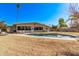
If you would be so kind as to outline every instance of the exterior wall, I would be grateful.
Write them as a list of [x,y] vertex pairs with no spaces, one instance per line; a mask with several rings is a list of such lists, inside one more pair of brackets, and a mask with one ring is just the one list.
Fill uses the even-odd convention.
[[[50,31],[50,27],[43,24],[35,23],[23,23],[19,24],[16,24],[16,29],[15,27],[16,32],[24,33],[28,32],[37,31]],[[22,30],[18,30],[18,26],[31,27],[31,30],[25,30],[27,29]],[[41,30],[36,30],[33,28],[39,29],[35,27],[41,27]]]
[[10,30],[10,27],[7,27],[7,32],[10,32],[11,28]]

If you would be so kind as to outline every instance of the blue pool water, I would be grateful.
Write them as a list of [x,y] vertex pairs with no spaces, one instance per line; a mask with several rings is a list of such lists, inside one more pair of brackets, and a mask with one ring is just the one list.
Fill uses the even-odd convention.
[[59,38],[76,38],[76,36],[71,35],[59,34],[29,34],[29,35],[42,37],[48,37]]

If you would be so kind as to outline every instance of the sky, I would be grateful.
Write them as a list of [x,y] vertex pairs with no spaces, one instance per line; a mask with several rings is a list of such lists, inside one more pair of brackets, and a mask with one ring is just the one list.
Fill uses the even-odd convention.
[[68,10],[69,6],[69,4],[63,3],[20,3],[20,8],[18,10],[18,19],[16,19],[17,17],[17,11],[16,4],[14,3],[0,3],[0,21],[6,21],[4,22],[8,25],[11,25],[15,23],[19,23],[24,22],[24,23],[29,22],[36,22],[45,24],[49,25],[53,25],[51,24],[56,25],[58,24],[58,19],[60,18],[64,18],[66,21],[68,18],[69,14]]

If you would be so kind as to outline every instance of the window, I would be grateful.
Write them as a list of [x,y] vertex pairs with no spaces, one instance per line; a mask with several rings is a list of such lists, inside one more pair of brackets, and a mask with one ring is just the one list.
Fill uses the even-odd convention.
[[17,30],[21,30],[21,27],[19,26],[18,25]]
[[24,30],[24,26],[18,26],[17,29],[20,30]]
[[23,27],[22,25],[21,30],[24,30],[24,26]]
[[34,30],[43,30],[43,27],[34,27]]
[[25,26],[25,30],[31,30],[31,27],[29,26]]
[[17,30],[31,30],[31,27],[29,26],[19,26],[18,25]]

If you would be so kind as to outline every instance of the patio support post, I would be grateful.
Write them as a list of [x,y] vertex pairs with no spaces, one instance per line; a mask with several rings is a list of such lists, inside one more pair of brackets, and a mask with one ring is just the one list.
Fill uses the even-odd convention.
[[34,27],[31,27],[31,31],[33,32],[34,31]]

